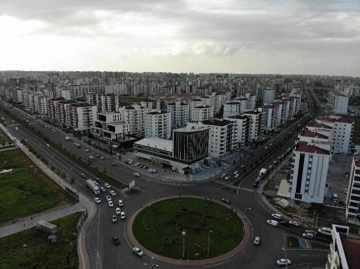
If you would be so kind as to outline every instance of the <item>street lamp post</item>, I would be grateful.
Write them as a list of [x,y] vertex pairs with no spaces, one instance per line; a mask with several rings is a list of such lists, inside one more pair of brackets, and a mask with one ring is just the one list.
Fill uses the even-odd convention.
[[184,230],[182,231],[183,241],[183,251],[182,256],[184,260],[185,254],[185,241],[186,231]]

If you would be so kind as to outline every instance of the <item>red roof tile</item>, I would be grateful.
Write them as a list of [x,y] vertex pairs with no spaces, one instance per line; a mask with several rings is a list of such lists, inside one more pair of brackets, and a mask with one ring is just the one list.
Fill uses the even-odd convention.
[[330,152],[327,150],[325,150],[316,146],[317,145],[307,143],[307,142],[302,141],[298,141],[295,148],[295,151],[309,153],[319,154],[326,155],[330,155]]
[[314,132],[306,129],[303,133],[299,134],[302,136],[316,138],[324,139],[328,139],[329,137],[325,135],[317,133],[318,132]]

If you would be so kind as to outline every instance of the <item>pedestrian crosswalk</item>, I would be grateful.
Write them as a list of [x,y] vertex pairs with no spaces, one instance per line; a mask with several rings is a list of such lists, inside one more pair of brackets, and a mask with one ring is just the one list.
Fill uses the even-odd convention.
[[241,187],[237,189],[240,191],[253,192],[254,192],[254,189],[247,188],[243,188]]

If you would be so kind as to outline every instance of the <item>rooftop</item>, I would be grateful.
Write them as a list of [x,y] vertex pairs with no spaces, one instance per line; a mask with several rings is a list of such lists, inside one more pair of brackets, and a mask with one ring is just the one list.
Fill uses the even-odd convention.
[[326,155],[330,155],[330,152],[327,150],[325,150],[316,146],[316,145],[306,142],[302,141],[298,141],[295,148],[295,151],[309,153],[319,154]]
[[230,121],[221,119],[211,119],[209,120],[208,120],[201,122],[205,125],[221,126],[225,126],[233,122]]
[[154,137],[152,138],[145,138],[134,143],[139,145],[146,146],[154,148],[161,149],[171,152],[173,151],[173,141]]
[[349,269],[353,269],[360,268],[360,261],[359,257],[360,249],[360,238],[351,237],[342,235],[341,238],[342,243],[346,258],[347,264],[348,262]]
[[353,119],[352,121],[351,119],[338,116],[330,115],[332,116],[320,117],[317,119],[320,121],[330,122],[334,123],[336,122],[345,123],[353,123]]
[[331,130],[332,128],[332,127],[322,123],[314,122],[312,124],[308,126],[309,128],[313,127],[314,128],[322,128]]
[[316,138],[324,139],[328,139],[329,137],[325,135],[317,133],[318,132],[315,132],[311,131],[307,129],[305,130],[300,135],[302,136]]

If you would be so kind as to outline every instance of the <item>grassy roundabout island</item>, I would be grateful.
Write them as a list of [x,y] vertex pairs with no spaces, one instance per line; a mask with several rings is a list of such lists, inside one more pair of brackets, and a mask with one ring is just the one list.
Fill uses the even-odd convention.
[[239,245],[243,238],[243,223],[241,219],[235,211],[223,205],[205,198],[185,197],[179,197],[158,201],[144,208],[135,218],[132,229],[136,240],[147,249],[157,254],[167,257],[176,259],[197,260],[212,258],[227,253]]

